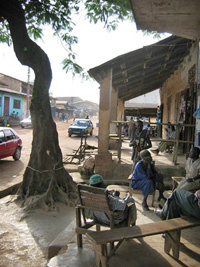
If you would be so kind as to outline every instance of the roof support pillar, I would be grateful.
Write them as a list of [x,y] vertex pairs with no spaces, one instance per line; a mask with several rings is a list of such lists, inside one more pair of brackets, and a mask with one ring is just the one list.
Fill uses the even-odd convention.
[[98,152],[101,153],[108,153],[109,141],[109,133],[110,113],[111,100],[112,82],[112,71],[111,69],[106,72],[106,74],[104,71],[104,76],[101,83],[100,90],[100,95],[99,114],[99,125],[98,144]]
[[98,144],[98,155],[95,156],[95,172],[102,175],[104,179],[105,178],[108,178],[112,176],[112,157],[111,152],[110,154],[108,150],[109,146],[109,133],[110,117],[111,103],[112,81],[112,69],[109,69],[102,73],[101,74],[100,96],[99,113],[99,123]]

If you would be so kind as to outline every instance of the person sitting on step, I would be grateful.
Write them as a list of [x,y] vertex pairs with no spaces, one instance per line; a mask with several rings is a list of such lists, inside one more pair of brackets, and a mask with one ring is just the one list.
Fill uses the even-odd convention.
[[151,153],[152,152],[157,155],[160,153],[158,152],[163,152],[167,150],[169,150],[170,153],[170,147],[173,147],[174,145],[174,141],[169,141],[171,140],[175,140],[176,135],[176,131],[174,125],[170,125],[172,124],[169,122],[168,123],[168,127],[164,130],[166,130],[166,140],[168,140],[167,142],[165,141],[161,141],[159,144],[157,149],[151,149]]

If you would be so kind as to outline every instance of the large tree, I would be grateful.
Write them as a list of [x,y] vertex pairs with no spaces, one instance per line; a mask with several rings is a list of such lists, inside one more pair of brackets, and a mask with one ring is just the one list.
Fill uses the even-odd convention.
[[[75,57],[72,49],[72,45],[77,42],[77,38],[71,34],[74,25],[73,20],[74,15],[79,13],[81,8],[85,8],[88,17],[90,21],[96,23],[101,20],[107,28],[115,29],[118,21],[126,18],[130,18],[130,10],[129,1],[121,0],[106,1],[100,0],[89,0],[85,1],[77,0],[0,0],[0,42],[13,43],[15,53],[21,64],[28,66],[33,69],[35,76],[33,91],[30,109],[33,127],[33,134],[32,149],[28,165],[25,170],[20,194],[24,200],[24,204],[29,208],[43,206],[50,209],[55,208],[55,202],[60,201],[69,205],[73,203],[76,199],[76,191],[75,186],[71,177],[63,167],[62,158],[62,154],[59,146],[58,137],[56,126],[52,118],[49,97],[49,88],[51,83],[52,75],[50,63],[48,57],[45,53],[31,38],[42,38],[42,25],[48,24],[52,26],[52,30],[66,43],[68,53],[67,58],[63,61],[65,69],[81,73],[82,69],[75,61]],[[112,20],[108,21],[111,16]]]

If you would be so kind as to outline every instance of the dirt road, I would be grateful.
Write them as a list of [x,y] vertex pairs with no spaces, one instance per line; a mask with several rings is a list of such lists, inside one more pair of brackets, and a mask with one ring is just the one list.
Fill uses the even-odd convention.
[[[0,160],[0,186],[2,190],[8,185],[12,184],[13,180],[21,182],[22,177],[29,160],[31,150],[32,136],[32,128],[23,129],[19,126],[14,128],[19,135],[22,139],[23,145],[21,159],[18,161],[14,161],[12,157],[9,157],[5,159]],[[58,122],[56,123],[59,139],[59,144],[62,151],[63,157],[69,154],[75,153],[72,150],[77,150],[80,145],[81,138],[77,136],[68,137],[68,133],[67,130],[70,125],[72,121],[67,122]],[[96,126],[97,118],[92,118],[94,126],[93,136],[88,136],[87,140],[87,144],[94,146],[98,146],[98,141],[97,137],[98,133],[98,129]]]

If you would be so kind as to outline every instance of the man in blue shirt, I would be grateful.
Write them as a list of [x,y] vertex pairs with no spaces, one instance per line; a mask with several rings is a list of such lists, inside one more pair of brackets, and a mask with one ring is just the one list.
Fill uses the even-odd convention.
[[135,169],[132,176],[131,185],[133,189],[135,189],[142,190],[143,196],[143,200],[142,204],[143,210],[148,211],[149,209],[147,202],[148,195],[155,191],[156,187],[159,191],[159,195],[158,200],[159,201],[162,199],[166,200],[166,199],[163,195],[164,189],[163,178],[162,174],[158,173],[155,169],[152,160],[150,152],[147,150],[143,150],[140,154],[140,155],[142,159],[136,164]]

